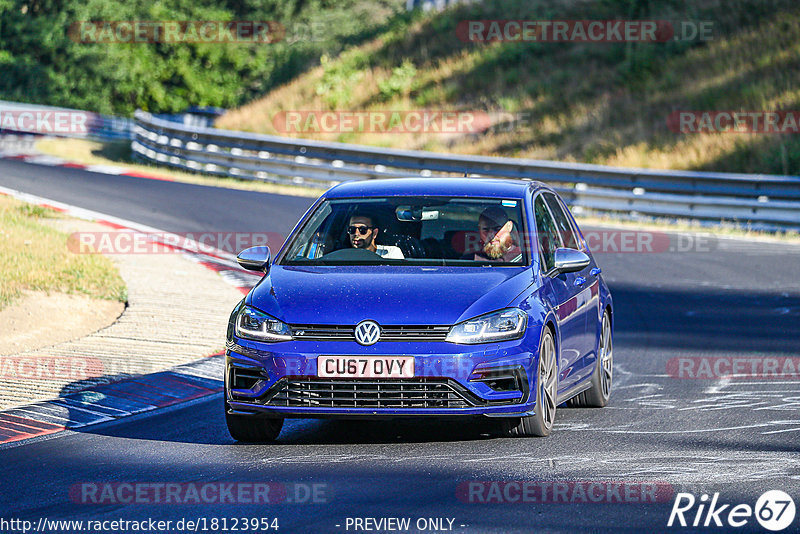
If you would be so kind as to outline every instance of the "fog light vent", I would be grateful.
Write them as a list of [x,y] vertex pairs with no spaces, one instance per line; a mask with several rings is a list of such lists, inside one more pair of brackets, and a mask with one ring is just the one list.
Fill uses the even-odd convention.
[[234,389],[253,389],[259,381],[267,379],[260,371],[254,369],[250,369],[233,367],[231,370],[231,387]]
[[470,382],[482,382],[495,391],[504,393],[520,391],[526,397],[529,390],[525,371],[522,366],[508,366],[477,370],[473,372],[470,378]]

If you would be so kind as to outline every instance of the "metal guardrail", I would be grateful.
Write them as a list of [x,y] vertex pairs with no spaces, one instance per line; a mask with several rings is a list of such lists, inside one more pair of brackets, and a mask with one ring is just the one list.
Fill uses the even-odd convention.
[[559,191],[576,211],[627,214],[712,221],[733,221],[760,228],[800,228],[800,176],[788,176],[635,169],[510,158],[453,155],[296,139],[210,128],[188,128],[180,124],[159,119],[144,111],[137,111],[133,151],[140,159],[186,170],[239,178],[316,187],[328,187],[341,181],[399,177],[445,175],[491,176],[548,182]]
[[[0,133],[86,138],[108,141],[115,140],[133,140],[135,122],[131,119],[111,116],[67,108],[14,102],[0,101],[0,114],[3,118],[0,122]],[[72,117],[79,119],[73,122]]]

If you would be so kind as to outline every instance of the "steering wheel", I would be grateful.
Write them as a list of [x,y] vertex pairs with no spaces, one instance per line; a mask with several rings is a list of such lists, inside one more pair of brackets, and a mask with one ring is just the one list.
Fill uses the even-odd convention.
[[425,250],[419,240],[410,236],[401,234],[401,235],[394,236],[394,245],[399,247],[406,258],[425,258]]

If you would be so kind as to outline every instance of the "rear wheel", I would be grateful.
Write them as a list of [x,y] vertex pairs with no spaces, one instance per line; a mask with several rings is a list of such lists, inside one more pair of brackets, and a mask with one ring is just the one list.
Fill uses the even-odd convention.
[[545,327],[545,331],[539,346],[539,365],[538,363],[535,415],[523,417],[513,422],[506,422],[506,434],[513,436],[530,436],[543,437],[548,436],[551,432],[555,416],[557,401],[557,358],[553,334],[550,328]]
[[226,422],[229,433],[234,440],[244,442],[272,442],[277,438],[282,428],[284,420],[281,418],[267,418],[256,416],[252,416],[232,414],[228,413],[228,403],[223,394]]
[[605,311],[603,316],[600,339],[595,367],[591,381],[591,388],[570,400],[569,405],[575,407],[605,407],[609,402],[613,372],[613,342],[611,332],[611,321],[609,312]]

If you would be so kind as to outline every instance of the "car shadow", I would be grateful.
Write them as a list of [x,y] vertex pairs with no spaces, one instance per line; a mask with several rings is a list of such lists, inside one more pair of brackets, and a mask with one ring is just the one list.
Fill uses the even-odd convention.
[[[408,418],[370,420],[366,419],[286,419],[280,436],[275,445],[326,445],[359,444],[423,443],[487,440],[497,438],[498,425],[495,420],[482,420],[478,418],[456,419],[422,419],[414,417]],[[167,410],[152,411],[144,415],[121,419],[117,422],[77,428],[73,431],[129,440],[159,441],[209,445],[232,444],[244,446],[253,444],[235,442],[228,433],[223,414],[221,394],[213,394],[201,400]]]

